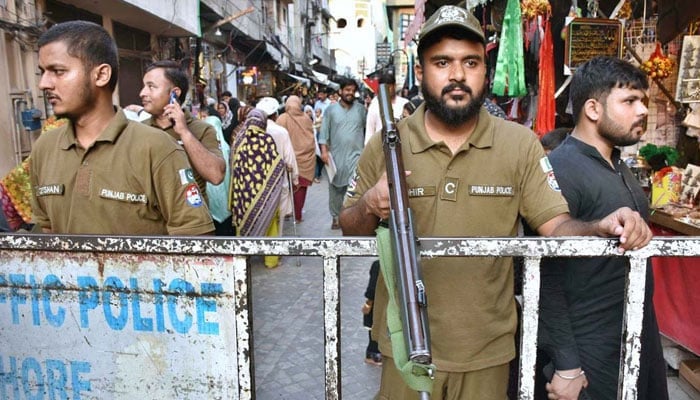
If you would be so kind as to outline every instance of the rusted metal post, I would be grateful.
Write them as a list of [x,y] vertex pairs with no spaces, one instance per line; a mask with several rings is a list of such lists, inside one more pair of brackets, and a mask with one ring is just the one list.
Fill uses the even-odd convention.
[[523,302],[522,323],[520,339],[519,389],[519,400],[529,400],[534,399],[534,379],[536,359],[538,324],[538,314],[540,291],[540,257],[525,257],[523,285]]
[[235,310],[237,346],[238,373],[237,380],[239,395],[239,400],[248,400],[253,398],[254,379],[253,352],[251,347],[252,331],[252,316],[250,312],[251,305],[250,286],[250,271],[248,267],[248,259],[245,257],[236,257],[233,261],[233,266],[235,285]]
[[340,315],[340,303],[339,296],[340,290],[339,267],[340,262],[339,257],[323,257],[323,291],[325,362],[325,400],[337,400],[341,399],[340,371],[341,366],[340,353],[341,344]]
[[644,307],[653,307],[653,304],[644,305],[647,264],[648,259],[644,257],[630,256],[630,267],[626,281],[626,293],[624,307],[622,334],[623,349],[620,364],[620,377],[618,381],[618,399],[631,400],[637,400],[637,383],[639,374],[641,347],[642,324],[644,313]]

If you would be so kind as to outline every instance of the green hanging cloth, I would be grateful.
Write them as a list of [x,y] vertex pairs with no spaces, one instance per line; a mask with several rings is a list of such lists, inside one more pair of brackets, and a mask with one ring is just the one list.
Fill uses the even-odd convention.
[[492,91],[499,96],[521,97],[527,95],[527,89],[525,84],[524,69],[524,56],[522,22],[520,4],[519,0],[508,0],[504,17],[496,67]]

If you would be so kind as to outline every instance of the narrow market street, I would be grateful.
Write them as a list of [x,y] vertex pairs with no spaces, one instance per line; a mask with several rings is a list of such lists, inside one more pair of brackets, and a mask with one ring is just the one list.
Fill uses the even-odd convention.
[[[265,269],[260,256],[253,259],[252,276],[253,320],[254,336],[253,340],[255,373],[256,400],[324,400],[324,350],[322,284],[322,259],[313,257],[283,257],[276,269]],[[364,353],[368,338],[367,331],[362,325],[361,307],[372,258],[356,257],[341,259],[341,292],[339,297],[341,306],[341,361],[340,365],[342,398],[346,400],[372,400],[379,386],[381,367],[364,364]],[[302,223],[296,224],[296,230],[290,219],[285,221],[284,234],[290,237],[332,237],[341,235],[340,230],[330,230],[331,220],[327,204],[328,184],[325,174],[321,183],[312,185],[309,189]],[[671,373],[668,380],[670,400],[698,400],[689,395],[681,388],[677,374]]]
[[[253,259],[252,276],[255,382],[257,400],[283,399],[288,400],[324,400],[324,343],[323,318],[322,259],[315,257],[283,257],[276,269],[265,269],[261,256]],[[362,325],[361,307],[364,302],[364,292],[368,281],[371,258],[357,257],[341,259],[341,292],[339,297],[341,306],[341,387],[343,399],[372,399],[379,386],[381,367],[364,363],[365,348],[368,340],[368,331]],[[341,230],[331,230],[331,219],[328,209],[328,184],[325,174],[321,183],[312,185],[309,189],[302,223],[296,224],[296,231],[291,219],[285,220],[284,235],[291,237],[326,237],[341,236]]]

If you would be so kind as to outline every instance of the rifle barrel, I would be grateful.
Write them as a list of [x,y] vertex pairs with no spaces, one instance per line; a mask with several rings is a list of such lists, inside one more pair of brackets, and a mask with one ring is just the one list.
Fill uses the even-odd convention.
[[382,124],[382,132],[383,144],[389,187],[391,210],[391,215],[389,223],[392,240],[392,247],[394,259],[397,270],[397,282],[403,329],[410,360],[421,364],[431,364],[428,323],[426,307],[427,303],[425,289],[421,274],[417,248],[418,243],[414,228],[411,210],[408,203],[408,193],[402,156],[400,138],[394,119],[387,85],[381,84],[379,90],[378,99]]

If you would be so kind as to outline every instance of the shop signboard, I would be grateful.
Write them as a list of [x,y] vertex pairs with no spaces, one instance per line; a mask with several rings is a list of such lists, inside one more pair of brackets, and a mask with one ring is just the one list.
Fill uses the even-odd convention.
[[243,85],[252,85],[254,86],[258,84],[258,70],[256,66],[249,67],[239,67],[238,74],[238,84]]
[[566,41],[565,46],[565,57],[564,74],[571,75],[576,68],[587,61],[596,56],[609,56],[621,58],[623,53],[623,30],[622,23],[616,19],[573,18],[568,20]]
[[273,75],[272,71],[261,71],[259,75],[258,84],[256,92],[256,97],[274,96],[273,84],[274,86],[273,79]]
[[0,398],[25,399],[48,399],[237,398],[238,384],[234,296],[233,257],[223,256],[217,257],[151,254],[85,253],[2,251],[0,258]]
[[391,43],[376,43],[376,51],[377,65],[379,66],[388,64],[390,62],[391,54]]

